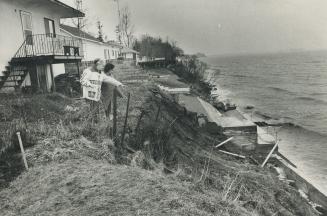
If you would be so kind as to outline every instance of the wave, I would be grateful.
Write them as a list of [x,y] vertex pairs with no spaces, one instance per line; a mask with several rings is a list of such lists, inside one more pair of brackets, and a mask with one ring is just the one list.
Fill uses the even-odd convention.
[[316,92],[314,93],[309,94],[313,96],[318,96],[327,95],[327,92]]
[[306,61],[305,63],[309,64],[313,64],[324,63],[323,61]]
[[262,121],[258,121],[257,119],[256,123],[260,126],[272,126],[281,127],[284,129],[299,131],[306,133],[315,134],[316,136],[320,136],[327,137],[327,134],[310,129],[301,125],[297,124],[293,118],[289,117],[283,117],[277,118],[270,115],[256,110],[254,113],[259,119],[262,119]]
[[229,76],[242,78],[248,77],[252,77],[250,76],[243,75],[237,74],[233,74],[235,75],[231,75]]
[[298,97],[294,99],[299,100],[311,102],[323,104],[327,104],[327,101],[321,100],[316,98],[301,96],[303,97]]
[[293,92],[282,88],[276,87],[270,87],[272,86],[266,88],[277,92],[286,93],[293,95],[296,93]]
[[301,134],[306,134],[307,136],[310,135],[315,138],[322,138],[326,139],[327,138],[327,134],[310,129],[297,124],[291,123],[283,123],[285,124],[281,124],[282,128],[287,130],[296,131]]
[[264,120],[269,120],[273,119],[273,117],[265,113],[258,111],[254,111],[254,114],[260,118],[262,118]]

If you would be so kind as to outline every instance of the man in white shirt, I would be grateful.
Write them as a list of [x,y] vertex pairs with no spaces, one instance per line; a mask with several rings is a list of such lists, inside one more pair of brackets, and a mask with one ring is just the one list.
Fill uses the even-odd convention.
[[81,77],[81,83],[83,90],[83,98],[85,98],[90,104],[91,111],[95,116],[98,111],[99,107],[98,101],[99,102],[100,101],[101,93],[101,88],[102,82],[104,82],[114,86],[122,86],[122,83],[118,81],[112,77],[108,76],[103,72],[105,64],[104,60],[99,59],[95,59],[92,66],[84,70],[83,73]]

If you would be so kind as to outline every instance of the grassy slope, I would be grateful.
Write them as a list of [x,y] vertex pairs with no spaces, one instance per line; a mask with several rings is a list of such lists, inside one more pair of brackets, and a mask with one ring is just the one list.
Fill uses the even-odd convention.
[[[179,107],[169,102],[170,98],[158,101],[158,95],[154,94],[152,86],[136,86],[128,86],[132,92],[129,125],[132,129],[136,127],[140,104],[147,113],[143,119],[138,133],[132,131],[128,136],[127,143],[139,152],[126,155],[125,165],[118,165],[114,156],[115,148],[111,141],[107,139],[107,121],[103,118],[95,125],[88,124],[90,114],[86,104],[82,101],[76,101],[58,96],[35,96],[22,103],[20,99],[13,99],[8,109],[14,104],[28,111],[28,133],[38,144],[26,150],[28,162],[32,168],[13,181],[10,186],[0,192],[0,211],[2,215],[151,215],[309,215],[317,215],[292,187],[278,180],[276,175],[268,169],[262,170],[245,160],[241,161],[212,151],[212,143],[223,138],[222,136],[213,137],[197,128],[192,128],[192,116],[185,116]],[[126,101],[121,100],[119,107],[120,130]],[[157,125],[153,119],[161,103],[161,113]],[[169,175],[164,174],[163,167],[167,167],[175,172]],[[17,112],[10,115],[13,120],[21,115]],[[181,117],[172,125],[171,123],[177,116]]]

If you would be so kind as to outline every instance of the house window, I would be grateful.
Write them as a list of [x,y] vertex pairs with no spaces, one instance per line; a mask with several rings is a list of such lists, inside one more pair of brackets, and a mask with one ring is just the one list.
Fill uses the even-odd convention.
[[28,12],[22,11],[20,11],[21,15],[21,19],[23,32],[25,40],[27,45],[33,45],[32,30],[32,14]]
[[107,51],[108,50],[104,49],[104,55],[105,59],[109,59],[107,57]]
[[56,37],[55,26],[54,20],[48,19],[49,18],[44,18],[45,28],[45,32],[47,37]]

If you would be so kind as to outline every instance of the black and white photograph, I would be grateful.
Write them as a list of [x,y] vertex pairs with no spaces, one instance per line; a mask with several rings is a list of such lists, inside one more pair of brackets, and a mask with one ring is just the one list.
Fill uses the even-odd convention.
[[0,216],[222,216],[327,216],[327,0],[45,0],[0,0]]

